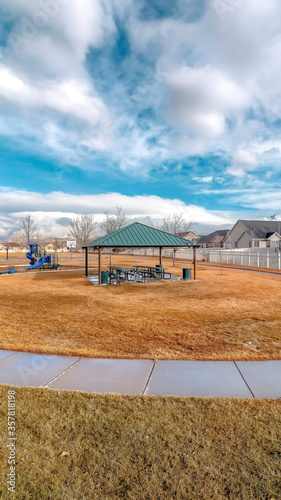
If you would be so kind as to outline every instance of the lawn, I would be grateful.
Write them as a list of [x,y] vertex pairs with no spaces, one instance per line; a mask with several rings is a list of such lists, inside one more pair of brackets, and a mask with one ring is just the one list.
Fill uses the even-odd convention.
[[[280,278],[277,277],[225,269],[222,275],[220,269],[199,267],[197,282],[162,282],[102,287],[95,287],[83,278],[83,271],[65,271],[28,273],[0,277],[0,348],[36,352],[67,354],[84,356],[165,359],[235,360],[258,359],[281,359],[281,295]],[[138,263],[156,263],[153,259],[144,259],[140,257],[114,256],[112,263],[127,266]],[[170,270],[181,276],[182,270],[179,266]],[[164,266],[169,268],[170,262],[164,258]]]
[[[276,401],[226,399],[164,398],[89,394],[76,392],[62,392],[45,389],[16,388],[17,480],[16,499],[82,499],[101,500],[106,499],[163,500],[180,499],[205,500],[216,499],[278,500],[281,496],[281,462],[280,458],[281,426],[281,404]],[[7,396],[8,386],[0,386],[0,486],[1,498],[8,499],[6,482],[8,450],[7,445]]]

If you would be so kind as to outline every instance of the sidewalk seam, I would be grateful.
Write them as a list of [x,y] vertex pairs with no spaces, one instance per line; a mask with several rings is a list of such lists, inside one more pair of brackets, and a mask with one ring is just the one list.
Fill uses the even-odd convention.
[[17,352],[19,351],[15,351],[10,354],[0,359],[0,362],[5,359],[7,359],[7,358],[12,356],[19,353]]
[[48,384],[52,383],[54,381],[69,370],[71,368],[81,360],[81,358],[80,358],[64,370],[54,377],[49,381],[45,384],[41,386],[39,386],[43,388],[48,387]]
[[153,361],[153,365],[151,370],[146,384],[143,391],[142,395],[145,395],[145,392],[147,388],[151,378],[153,372],[155,367],[156,363],[157,362]]
[[236,361],[234,361],[234,364],[236,367],[244,382],[248,388],[254,399],[256,399],[256,398],[250,387],[247,382],[239,368],[236,363]]

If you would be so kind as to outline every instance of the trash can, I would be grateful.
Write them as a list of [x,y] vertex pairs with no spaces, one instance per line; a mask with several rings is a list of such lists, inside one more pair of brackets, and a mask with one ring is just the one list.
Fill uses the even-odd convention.
[[107,285],[108,283],[108,275],[109,275],[108,271],[102,271],[101,274],[101,285]]
[[191,280],[191,268],[184,268],[183,271],[183,280]]

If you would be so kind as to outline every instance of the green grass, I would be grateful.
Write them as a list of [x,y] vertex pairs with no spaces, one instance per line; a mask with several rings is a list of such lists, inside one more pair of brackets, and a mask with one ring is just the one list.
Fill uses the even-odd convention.
[[168,398],[88,394],[77,392],[62,392],[45,389],[16,388],[17,408],[17,485],[16,494],[8,495],[6,486],[7,460],[7,396],[8,386],[0,386],[0,441],[1,498],[44,500],[83,499],[126,499],[143,500],[188,499],[195,500],[214,499],[277,500],[281,498],[281,405],[279,401],[226,399]]

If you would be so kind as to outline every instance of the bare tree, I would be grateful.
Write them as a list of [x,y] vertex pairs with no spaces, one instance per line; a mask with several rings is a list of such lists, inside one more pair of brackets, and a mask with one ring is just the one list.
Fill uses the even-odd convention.
[[41,233],[37,232],[36,233],[33,238],[34,242],[36,243],[40,246],[45,245],[48,241],[48,237],[44,237]]
[[28,246],[37,231],[38,228],[36,224],[34,219],[32,218],[31,214],[27,214],[20,222],[21,228],[22,229],[24,233],[24,237],[25,245]]
[[187,232],[192,229],[194,223],[190,222],[190,223],[186,222],[184,218],[183,213],[173,213],[173,215],[172,216],[168,216],[163,219],[163,224],[162,222],[161,230],[175,235],[180,233]]
[[53,241],[54,248],[57,252],[59,250],[63,247],[63,243],[62,240],[58,239],[60,238],[55,237]]
[[91,237],[94,233],[96,226],[96,222],[94,216],[91,214],[82,214],[82,215],[75,217],[70,223],[69,235],[76,240],[77,244],[77,248],[81,248],[84,244],[88,243]]
[[108,234],[119,229],[120,229],[126,225],[126,216],[124,212],[123,211],[122,207],[117,206],[115,214],[110,215],[109,211],[105,211],[105,218],[100,224],[100,228],[103,234]]

